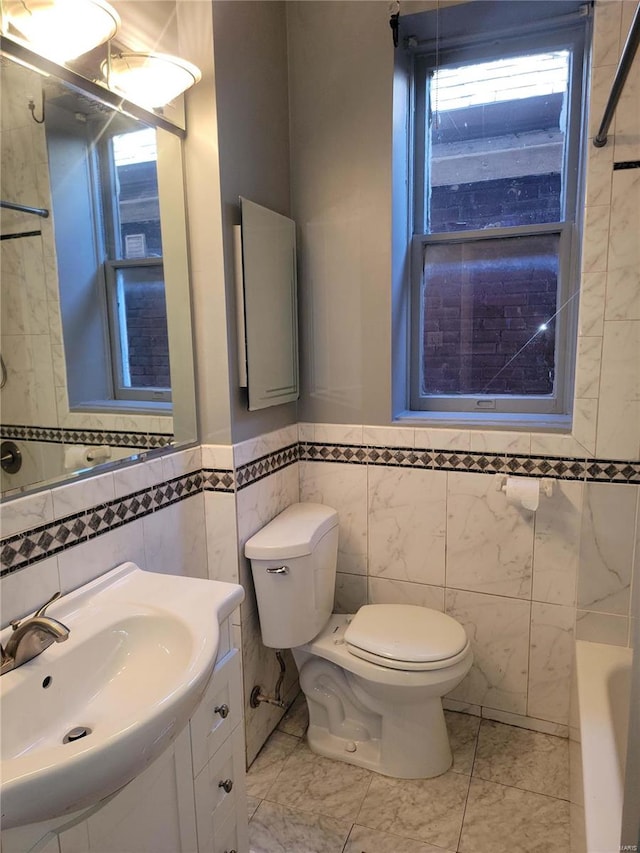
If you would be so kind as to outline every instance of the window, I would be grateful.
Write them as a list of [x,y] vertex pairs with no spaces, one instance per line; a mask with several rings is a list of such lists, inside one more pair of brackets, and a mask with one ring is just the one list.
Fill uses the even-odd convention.
[[[445,412],[485,411],[506,414],[561,414],[569,411],[576,331],[578,238],[577,223],[586,15],[574,4],[479,3],[418,15],[433,33],[440,32],[436,42],[414,40],[411,166],[413,188],[411,280],[411,409]],[[541,18],[536,6],[547,14],[553,6],[554,18]],[[483,15],[489,6],[494,17]]]
[[162,259],[157,168],[156,134],[153,128],[117,134],[103,141],[99,147],[104,232],[105,266],[114,392],[115,399],[164,401],[171,399],[170,386],[168,332]]

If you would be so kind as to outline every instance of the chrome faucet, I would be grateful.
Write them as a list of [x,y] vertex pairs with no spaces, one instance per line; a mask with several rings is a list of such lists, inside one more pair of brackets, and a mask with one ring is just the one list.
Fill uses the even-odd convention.
[[12,670],[20,666],[40,654],[54,642],[62,642],[68,639],[71,630],[57,620],[45,615],[46,608],[54,601],[60,597],[60,592],[56,592],[46,603],[39,608],[33,616],[23,621],[13,620],[11,624],[13,632],[4,648],[0,643],[1,662],[0,669],[0,675]]

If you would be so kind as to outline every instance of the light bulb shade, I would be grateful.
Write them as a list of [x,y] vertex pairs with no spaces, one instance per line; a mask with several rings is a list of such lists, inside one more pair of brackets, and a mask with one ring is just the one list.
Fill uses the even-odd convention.
[[165,105],[201,79],[201,72],[196,66],[180,58],[165,54],[151,53],[124,53],[110,57],[110,70],[106,61],[102,63],[101,70],[110,88],[120,93],[127,99],[147,108],[156,108]]
[[9,22],[34,51],[60,64],[76,58],[113,37],[120,26],[120,18],[116,11],[103,0],[5,0],[4,9]]

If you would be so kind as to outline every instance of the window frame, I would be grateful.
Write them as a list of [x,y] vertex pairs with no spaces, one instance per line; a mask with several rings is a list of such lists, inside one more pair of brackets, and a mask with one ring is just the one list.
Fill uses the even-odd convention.
[[[588,15],[578,21],[575,15],[527,25],[527,32],[511,27],[490,40],[481,34],[465,42],[458,38],[441,42],[437,52],[432,45],[412,57],[408,138],[409,144],[410,283],[409,366],[409,406],[411,412],[466,417],[473,413],[491,416],[514,416],[567,415],[572,407],[576,355],[579,278],[583,137],[586,118],[586,76],[588,68]],[[431,233],[428,229],[429,159],[430,116],[428,79],[435,69],[563,49],[569,49],[568,107],[563,162],[562,221],[554,223]],[[555,354],[555,386],[553,395],[428,395],[422,393],[422,311],[423,261],[428,245],[459,243],[539,234],[560,233]]]
[[121,237],[121,226],[117,200],[117,172],[115,161],[113,138],[123,133],[117,127],[112,134],[103,137],[96,146],[97,172],[101,179],[98,183],[96,195],[99,222],[101,221],[104,283],[107,308],[107,325],[108,353],[111,366],[112,392],[115,401],[128,401],[172,403],[172,389],[149,386],[126,386],[125,381],[125,370],[122,354],[128,343],[126,327],[121,308],[118,291],[118,270],[139,267],[150,267],[159,266],[164,272],[163,255],[125,259]]

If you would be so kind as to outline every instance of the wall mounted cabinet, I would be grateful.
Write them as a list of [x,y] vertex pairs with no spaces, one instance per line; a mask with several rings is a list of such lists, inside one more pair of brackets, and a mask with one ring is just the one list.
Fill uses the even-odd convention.
[[248,389],[248,407],[251,411],[296,400],[299,395],[297,294],[295,224],[292,220],[246,199],[240,198],[242,225],[235,228],[235,264],[240,376],[240,385]]

